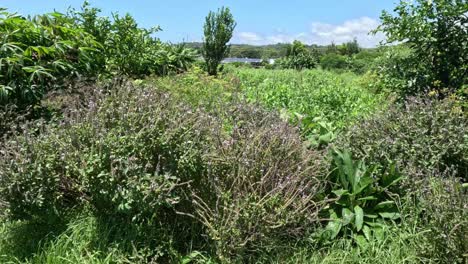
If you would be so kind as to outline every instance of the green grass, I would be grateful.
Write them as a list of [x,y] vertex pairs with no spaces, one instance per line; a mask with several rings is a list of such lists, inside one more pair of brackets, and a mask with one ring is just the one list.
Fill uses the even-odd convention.
[[[0,263],[46,263],[51,264],[58,263],[147,263],[148,259],[144,249],[132,249],[128,247],[134,242],[128,237],[116,237],[114,226],[100,223],[94,216],[82,215],[72,219],[69,223],[60,226],[50,225],[31,224],[26,222],[4,222],[0,227]],[[312,240],[306,241],[300,245],[289,245],[265,254],[260,255],[256,263],[368,263],[413,263],[430,262],[430,260],[417,257],[419,234],[409,228],[402,228],[391,230],[383,241],[371,241],[364,247],[357,246],[351,239],[339,239],[328,245],[317,246]],[[216,263],[210,256],[197,252],[170,261],[171,263],[180,263],[191,260],[185,263]]]
[[352,240],[340,240],[327,247],[321,248],[308,248],[296,249],[292,256],[280,257],[266,257],[264,263],[325,263],[329,264],[342,263],[367,263],[371,264],[378,263],[386,264],[403,263],[420,263],[426,260],[417,257],[417,239],[415,235],[397,231],[382,242],[371,242],[366,248],[362,248],[354,244]]
[[72,218],[69,223],[52,224],[34,223],[25,221],[11,222],[5,222],[0,225],[0,263],[25,263],[38,264],[46,263],[50,264],[75,263],[147,263],[150,258],[148,256],[152,249],[146,248],[138,248],[138,240],[135,240],[133,236],[124,231],[120,227],[107,222],[100,221],[95,217],[85,214]]

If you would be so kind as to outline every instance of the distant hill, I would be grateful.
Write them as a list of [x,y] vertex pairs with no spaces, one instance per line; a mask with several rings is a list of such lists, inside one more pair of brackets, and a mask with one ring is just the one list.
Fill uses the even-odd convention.
[[[282,57],[286,55],[286,51],[289,44],[287,43],[277,43],[279,44],[264,45],[258,46],[254,45],[242,44],[232,44],[230,53],[228,57],[243,58],[277,58]],[[192,48],[200,52],[200,50],[202,47],[202,42],[188,42],[183,44],[187,47]],[[314,49],[321,53],[325,52],[328,46],[306,45],[307,48]]]

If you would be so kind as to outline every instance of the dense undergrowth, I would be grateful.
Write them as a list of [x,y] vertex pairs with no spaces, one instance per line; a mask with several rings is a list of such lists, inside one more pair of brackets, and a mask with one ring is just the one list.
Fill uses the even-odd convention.
[[[278,65],[292,70],[227,66],[214,78],[193,64],[193,52],[181,46],[163,43],[152,35],[160,28],[142,29],[131,16],[99,17],[99,10],[85,2],[82,9],[27,18],[0,9],[0,134],[0,263],[465,263],[468,258],[468,203],[467,186],[468,164],[468,126],[463,68],[464,57],[437,61],[444,48],[429,38],[434,65],[423,71],[421,62],[414,59],[420,46],[401,45],[370,53],[361,51],[356,41],[330,49],[320,61],[321,69],[317,69],[318,55],[299,42],[289,46],[288,55]],[[457,33],[463,32],[459,20],[463,4],[456,0],[456,11],[444,13]],[[422,17],[435,11],[424,6],[411,6]],[[398,22],[384,13],[387,27]],[[458,80],[447,80],[445,65]],[[403,2],[399,10],[403,18],[408,6]],[[462,43],[452,41],[454,51],[459,52]],[[446,1],[434,1],[442,11]],[[397,33],[399,24],[391,26]],[[417,35],[412,41],[423,41]]]
[[330,140],[335,137],[338,130],[345,128],[354,122],[377,110],[385,107],[388,98],[384,95],[374,93],[362,87],[359,77],[351,73],[336,74],[326,71],[316,70],[297,72],[290,70],[259,70],[239,69],[233,72],[239,78],[240,86],[248,101],[258,103],[270,109],[275,109],[281,111],[285,117],[300,125],[304,134],[309,135],[314,142],[323,143],[312,135],[329,135],[326,139]]
[[[287,87],[295,103],[289,106],[301,105],[301,98],[292,89],[297,85],[305,91],[317,83],[325,86],[315,98],[324,108],[343,103],[341,110],[360,109],[357,116],[335,115],[312,111],[308,113],[338,126],[333,128],[334,140],[310,145],[311,138],[291,115],[285,115],[288,97],[272,97],[266,102],[252,96],[253,87],[270,88],[256,84],[260,77],[246,74],[254,69],[213,78],[196,71],[177,76],[111,83],[97,86],[80,96],[66,94],[50,96],[45,103],[62,105],[61,113],[54,122],[25,122],[20,132],[3,141],[0,165],[0,205],[4,210],[0,256],[1,262],[59,263],[63,261],[93,263],[142,263],[155,262],[216,263],[221,262],[302,263],[374,263],[383,259],[389,263],[462,262],[466,251],[466,191],[462,185],[466,176],[466,117],[450,99],[440,102],[410,101],[407,106],[387,106],[381,103],[387,94],[357,93],[364,89],[354,75],[347,76],[353,86],[342,89],[340,98],[329,94],[335,92],[332,85],[345,83],[344,76],[313,70],[309,72],[274,71],[274,76],[292,76],[276,79],[275,86]],[[450,144],[441,144],[448,132],[451,136]],[[90,89],[84,85],[73,90]],[[424,157],[411,159],[415,153]],[[349,155],[339,149],[351,150]],[[67,104],[70,100],[81,103]]]

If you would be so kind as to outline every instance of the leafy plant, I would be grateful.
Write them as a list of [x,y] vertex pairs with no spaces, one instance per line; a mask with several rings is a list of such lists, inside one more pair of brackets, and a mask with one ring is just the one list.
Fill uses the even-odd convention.
[[378,109],[383,108],[389,103],[384,102],[385,95],[376,94],[358,85],[356,75],[350,73],[340,74],[319,70],[305,70],[300,72],[292,70],[236,69],[234,73],[239,79],[241,89],[248,101],[258,103],[270,109],[275,109],[283,112],[292,122],[301,126],[305,136],[314,141],[319,139],[316,137],[324,136],[320,142],[331,141],[338,131],[349,126],[354,122]]
[[451,176],[459,177],[465,182],[467,181],[468,161],[468,139],[467,135],[468,123],[467,117],[462,112],[456,101],[450,98],[441,101],[424,98],[411,98],[403,105],[394,105],[385,112],[381,112],[352,127],[334,143],[337,147],[351,150],[358,159],[364,159],[370,165],[387,166],[389,160],[396,162],[398,166],[407,177],[409,188],[417,188],[413,183],[432,176],[445,178]]
[[204,29],[204,39],[202,51],[202,54],[205,60],[206,68],[209,75],[216,75],[218,70],[218,66],[221,62],[229,53],[229,47],[227,44],[231,38],[236,25],[235,21],[231,13],[229,8],[223,8],[218,9],[217,13],[210,11],[205,20]]
[[[331,192],[334,194],[333,201],[328,208],[330,221],[326,227],[323,236],[329,239],[334,239],[340,234],[355,236],[360,241],[364,238],[368,240],[372,239],[373,235],[380,233],[385,225],[385,220],[397,220],[400,216],[395,199],[394,194],[390,192],[393,186],[402,179],[402,175],[398,171],[394,163],[382,170],[376,166],[368,166],[361,160],[357,161],[353,159],[349,151],[344,151],[334,150],[333,155],[333,170],[331,176]],[[355,235],[361,234],[365,237],[360,236]]]
[[173,72],[178,73],[187,70],[195,59],[195,52],[182,45],[173,45],[164,43],[152,35],[162,30],[158,26],[147,29],[141,28],[133,17],[129,13],[122,16],[114,13],[111,18],[105,17],[99,17],[100,9],[91,7],[89,3],[85,1],[80,11],[72,9],[68,11],[68,16],[72,18],[78,26],[93,36],[104,48],[104,60],[98,60],[95,63],[103,66],[104,73],[110,73],[115,75],[122,74],[134,77],[143,77],[151,74],[162,75],[166,75]]
[[411,47],[412,53],[407,62],[418,71],[412,71],[406,80],[407,84],[403,91],[403,95],[414,95],[429,89],[435,89],[443,97],[448,91],[461,89],[462,85],[467,83],[467,71],[468,59],[466,52],[468,45],[467,37],[468,32],[467,27],[468,19],[466,15],[468,4],[462,0],[434,0],[428,1],[422,0],[412,2],[400,1],[394,10],[394,14],[384,11],[381,16],[382,24],[376,31],[380,31],[386,34],[388,43],[402,42]]
[[327,122],[320,117],[311,118],[311,117],[306,118],[296,113],[296,116],[298,116],[300,126],[303,130],[303,134],[305,134],[308,141],[311,145],[316,148],[320,148],[326,146],[335,140],[337,136],[338,132],[336,128],[334,127],[332,122]]
[[323,69],[330,70],[342,70],[347,69],[348,65],[348,62],[345,56],[333,53],[331,53],[323,56],[320,60],[320,64]]
[[295,40],[293,43],[288,46],[285,58],[278,59],[276,63],[280,68],[287,69],[297,69],[295,70],[310,69],[316,67],[318,59],[318,54],[315,52],[311,52],[306,48],[304,44],[299,41]]
[[0,42],[0,105],[15,103],[19,108],[23,108],[40,100],[44,94],[71,79],[86,76],[90,77],[95,76],[97,70],[94,60],[99,57],[102,46],[89,34],[83,30],[76,27],[72,20],[60,13],[54,13],[32,17],[28,19],[15,14],[8,13],[5,9],[0,9],[0,31],[2,35]]

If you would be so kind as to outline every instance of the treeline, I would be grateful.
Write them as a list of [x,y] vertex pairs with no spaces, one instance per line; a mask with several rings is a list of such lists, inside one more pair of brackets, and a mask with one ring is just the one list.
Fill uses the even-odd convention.
[[[231,44],[230,52],[228,57],[245,58],[261,58],[265,59],[286,57],[290,43],[276,43],[278,44],[262,45],[236,44]],[[344,45],[335,45],[333,42],[328,45],[318,45],[314,44],[310,45],[304,44],[305,48],[310,51],[315,51],[321,54],[325,54],[332,50],[337,50],[335,51],[343,50]],[[195,49],[200,54],[203,44],[204,43],[198,42],[187,42],[183,44],[189,48]],[[362,50],[371,51],[376,50],[373,48],[361,48]]]

